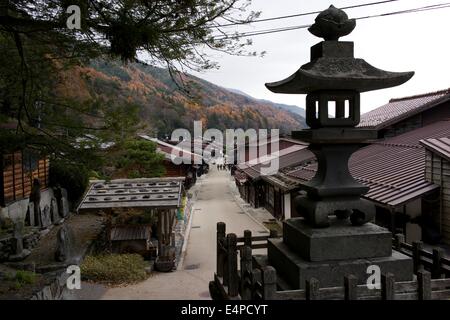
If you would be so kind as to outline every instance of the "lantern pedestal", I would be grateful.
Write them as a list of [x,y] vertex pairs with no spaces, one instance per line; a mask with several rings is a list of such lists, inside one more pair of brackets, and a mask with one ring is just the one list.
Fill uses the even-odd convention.
[[[306,280],[313,278],[319,280],[321,287],[342,287],[344,276],[351,275],[357,276],[358,284],[366,284],[368,279],[371,274],[367,272],[369,266],[378,266],[382,274],[390,273],[394,274],[396,282],[405,281],[412,281],[413,277],[413,266],[411,258],[399,252],[394,250],[390,256],[383,257],[352,259],[329,260],[313,262],[303,258],[295,252],[280,239],[270,239],[268,245],[268,262],[265,258],[264,261],[255,259],[260,266],[268,264],[274,267],[277,271],[278,276],[286,283],[290,286],[282,289],[304,289]],[[350,246],[347,251],[351,250],[353,246]]]

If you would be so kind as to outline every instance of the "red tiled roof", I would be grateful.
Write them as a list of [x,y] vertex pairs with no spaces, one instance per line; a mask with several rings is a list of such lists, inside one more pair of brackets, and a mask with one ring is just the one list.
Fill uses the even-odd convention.
[[[438,186],[425,180],[425,150],[419,141],[425,139],[440,139],[450,136],[450,120],[437,122],[395,137],[376,142],[354,153],[349,162],[350,172],[356,180],[370,187],[369,192],[363,197],[384,205],[393,207],[401,205],[437,188]],[[303,181],[308,181],[314,176],[317,169],[317,162],[288,173],[288,175]]]
[[450,140],[447,136],[443,138],[433,138],[421,140],[420,143],[427,149],[450,161]]
[[360,123],[357,127],[364,127],[368,128],[381,129],[431,108],[445,101],[450,100],[450,89],[440,91],[407,97],[394,99],[390,99],[389,103],[362,115]]

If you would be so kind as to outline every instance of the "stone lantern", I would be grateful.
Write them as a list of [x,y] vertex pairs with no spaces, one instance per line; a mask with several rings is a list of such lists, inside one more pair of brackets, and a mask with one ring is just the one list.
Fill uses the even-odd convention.
[[393,272],[399,281],[412,279],[412,263],[410,258],[392,250],[392,234],[387,230],[371,223],[375,216],[375,206],[370,202],[360,197],[369,190],[366,186],[359,183],[351,176],[348,166],[349,157],[357,150],[378,137],[375,130],[356,128],[360,120],[360,93],[380,89],[392,87],[405,83],[413,76],[414,72],[390,72],[375,68],[362,59],[354,58],[354,42],[339,41],[340,37],[350,34],[356,26],[355,19],[349,19],[345,12],[331,6],[318,15],[309,31],[325,40],[311,47],[311,60],[286,80],[265,84],[269,90],[276,93],[293,94],[306,94],[306,121],[310,128],[292,133],[293,138],[309,143],[309,149],[316,155],[318,166],[316,174],[313,179],[300,187],[306,194],[299,194],[295,199],[297,210],[304,218],[295,218],[284,221],[283,228],[283,240],[275,239],[269,241],[268,254],[268,263],[274,266],[282,277],[295,283],[291,287],[301,286],[305,279],[312,276],[320,280],[323,285],[341,285],[342,277],[350,273],[357,275],[361,284],[366,273],[367,264],[376,264],[385,272]]
[[340,218],[350,217],[353,224],[360,225],[372,220],[374,216],[374,207],[359,197],[369,189],[354,180],[348,169],[348,160],[353,152],[362,147],[367,140],[376,139],[376,131],[356,128],[360,120],[360,93],[368,91],[396,86],[405,82],[413,76],[413,72],[394,73],[375,68],[362,59],[355,59],[353,42],[337,41],[341,37],[348,34],[354,29],[356,24],[354,19],[349,19],[343,11],[332,6],[318,15],[314,25],[309,28],[310,33],[326,39],[311,48],[311,62],[304,65],[293,75],[282,81],[266,84],[267,88],[275,93],[296,94],[306,94],[306,121],[311,129],[292,133],[293,137],[310,143],[310,150],[316,155],[318,162],[318,170],[316,176],[308,183],[304,184],[303,189],[308,192],[308,196],[298,198],[297,202],[300,210],[314,227],[325,227],[329,225],[328,215],[335,214]]

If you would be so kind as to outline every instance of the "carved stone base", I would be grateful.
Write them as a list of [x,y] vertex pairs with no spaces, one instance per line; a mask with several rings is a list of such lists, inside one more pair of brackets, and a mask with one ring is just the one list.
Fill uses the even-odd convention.
[[320,261],[370,258],[391,256],[392,252],[392,234],[386,229],[371,223],[366,224],[362,226],[352,226],[348,220],[340,220],[335,217],[331,217],[331,227],[327,228],[312,228],[301,218],[297,218],[289,219],[283,222],[283,241],[291,250],[307,261]]
[[297,196],[295,199],[295,204],[298,212],[314,227],[321,228],[328,227],[330,224],[329,215],[337,215],[340,219],[345,219],[349,217],[353,225],[362,225],[373,220],[375,217],[375,206],[370,202],[364,199],[357,198],[343,199],[336,199],[332,198],[323,200],[316,201],[311,199],[306,196]]
[[343,286],[343,280],[345,276],[352,274],[358,278],[358,284],[366,284],[368,279],[371,274],[367,273],[369,265],[377,265],[380,269],[381,273],[391,272],[394,276],[396,281],[413,281],[413,263],[411,258],[397,251],[393,251],[391,256],[385,257],[361,259],[352,259],[316,262],[311,262],[302,258],[296,253],[292,251],[285,245],[281,239],[269,239],[268,250],[268,264],[272,266],[277,270],[277,274],[293,289],[304,289],[306,280],[313,278],[318,279],[321,287],[328,287]]

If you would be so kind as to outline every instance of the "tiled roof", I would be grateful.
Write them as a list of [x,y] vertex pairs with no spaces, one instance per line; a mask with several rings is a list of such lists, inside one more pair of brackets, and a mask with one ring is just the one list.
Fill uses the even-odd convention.
[[362,115],[360,123],[358,127],[381,129],[431,108],[447,100],[450,100],[450,89],[449,89],[439,91],[430,93],[395,99],[391,99],[389,103]]
[[269,155],[266,155],[239,165],[238,168],[240,170],[248,176],[253,179],[258,179],[262,174],[262,168],[264,167],[269,168],[271,161],[278,158],[278,168],[273,169],[272,174],[277,174],[280,170],[284,168],[293,166],[314,158],[314,155],[308,150],[306,145],[294,145],[292,146],[281,150],[277,153],[273,153]]
[[182,162],[187,162],[187,164],[201,164],[203,159],[201,155],[191,152],[190,147],[184,149],[170,144],[155,138],[150,137],[146,135],[138,135],[143,139],[151,141],[157,144],[157,151],[163,154],[167,160],[174,161],[175,159],[184,161]]
[[420,143],[427,149],[450,161],[450,141],[449,137],[446,137],[442,138],[433,138],[421,140]]
[[[420,141],[426,139],[442,139],[450,136],[450,120],[440,121],[395,137],[382,140],[355,152],[350,159],[349,164],[351,173],[356,180],[370,187],[369,192],[363,197],[384,205],[393,207],[401,205],[437,188],[438,186],[425,180],[425,150]],[[300,168],[288,173],[288,176],[296,178],[302,181],[309,181],[315,174],[318,164],[313,164]]]

